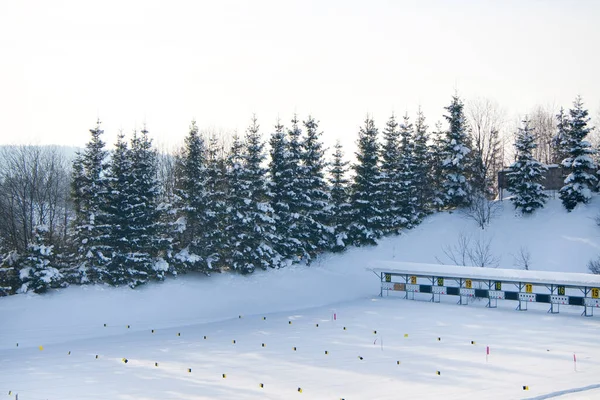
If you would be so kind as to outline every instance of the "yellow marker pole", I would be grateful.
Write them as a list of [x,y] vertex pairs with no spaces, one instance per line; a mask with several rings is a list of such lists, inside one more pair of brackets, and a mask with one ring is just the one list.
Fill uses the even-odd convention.
[[43,351],[44,350],[43,346],[40,345],[39,348],[40,351]]

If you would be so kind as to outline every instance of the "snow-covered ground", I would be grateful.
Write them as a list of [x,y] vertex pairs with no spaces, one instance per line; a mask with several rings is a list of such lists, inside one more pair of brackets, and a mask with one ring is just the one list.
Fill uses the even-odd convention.
[[235,275],[187,276],[140,288],[73,287],[43,295],[19,295],[0,299],[0,395],[21,400],[60,399],[308,399],[489,398],[545,398],[549,395],[567,399],[600,398],[597,376],[600,372],[600,348],[597,344],[600,316],[580,317],[581,308],[562,307],[559,315],[546,314],[547,304],[532,305],[527,312],[515,312],[516,302],[500,302],[498,309],[485,309],[483,301],[459,307],[454,296],[443,298],[441,304],[390,297],[379,298],[379,280],[370,270],[386,260],[428,263],[448,262],[443,250],[455,245],[460,234],[477,240],[482,234],[503,268],[510,268],[522,246],[531,253],[531,270],[586,272],[586,263],[600,254],[600,229],[595,222],[599,201],[596,197],[592,203],[567,214],[556,199],[533,217],[515,217],[509,202],[484,232],[460,213],[436,214],[405,235],[384,239],[378,247],[351,250],[342,255],[327,256],[311,267],[298,266],[244,277]]

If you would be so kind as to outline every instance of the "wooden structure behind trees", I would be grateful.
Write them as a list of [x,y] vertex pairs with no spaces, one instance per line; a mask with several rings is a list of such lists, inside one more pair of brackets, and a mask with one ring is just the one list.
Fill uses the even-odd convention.
[[[545,190],[550,191],[559,191],[564,185],[564,180],[571,171],[568,169],[556,164],[547,165],[548,169],[543,175],[545,177],[540,182],[544,187]],[[503,200],[503,190],[508,189],[508,182],[507,175],[511,170],[507,168],[498,172],[498,187],[500,200]],[[596,170],[590,170],[589,173],[596,174]]]

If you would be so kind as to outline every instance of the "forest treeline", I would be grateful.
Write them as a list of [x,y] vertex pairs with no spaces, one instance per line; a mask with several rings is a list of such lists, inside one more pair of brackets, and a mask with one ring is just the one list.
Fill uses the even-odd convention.
[[[490,102],[479,102],[466,113],[462,100],[456,94],[445,109],[444,121],[430,130],[420,109],[415,118],[391,116],[381,130],[369,116],[358,130],[357,149],[352,164],[347,160],[339,141],[328,158],[318,121],[309,115],[304,121],[295,116],[286,126],[280,121],[263,133],[255,116],[243,136],[234,135],[229,144],[222,135],[205,135],[193,121],[182,147],[172,154],[158,152],[145,128],[127,138],[120,132],[112,151],[107,150],[100,121],[90,132],[89,141],[72,161],[52,146],[6,146],[0,156],[0,294],[32,291],[40,293],[52,288],[75,284],[97,283],[134,286],[185,272],[209,273],[231,271],[247,274],[259,269],[280,268],[299,262],[310,264],[322,253],[343,251],[350,246],[374,245],[381,236],[396,234],[419,224],[430,212],[462,208],[484,228],[491,217],[491,207],[497,194],[496,176],[503,167],[507,144],[500,132],[501,118]],[[561,109],[557,115],[535,112],[525,117],[513,136],[508,181],[515,209],[526,214],[544,205],[543,174],[547,164],[560,163],[570,172],[559,195],[567,211],[588,200],[597,188],[596,150],[586,139],[590,131],[588,112],[579,96],[568,111]]]

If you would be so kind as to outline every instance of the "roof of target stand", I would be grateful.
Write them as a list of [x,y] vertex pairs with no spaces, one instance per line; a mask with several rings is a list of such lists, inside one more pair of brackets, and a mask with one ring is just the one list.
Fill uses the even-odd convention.
[[383,273],[451,278],[459,278],[477,280],[486,280],[506,282],[512,282],[561,285],[566,286],[589,287],[600,287],[600,275],[581,273],[538,271],[515,269],[485,268],[468,266],[462,266],[385,261],[374,261],[368,269],[378,274]]

